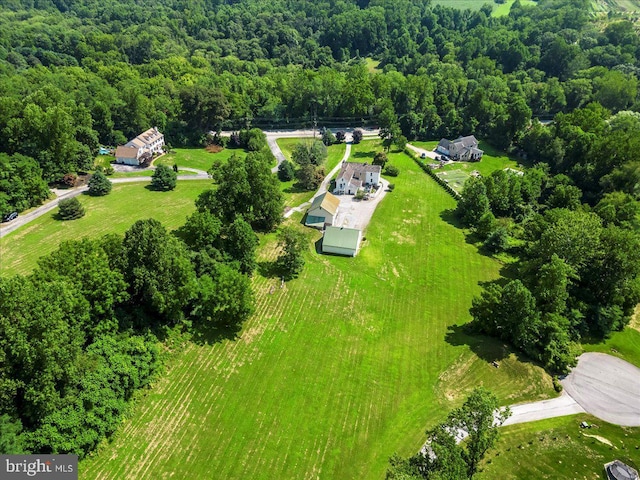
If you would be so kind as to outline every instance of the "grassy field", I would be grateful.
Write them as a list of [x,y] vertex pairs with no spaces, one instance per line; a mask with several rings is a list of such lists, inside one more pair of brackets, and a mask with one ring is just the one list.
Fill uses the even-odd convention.
[[[502,4],[497,4],[490,0],[434,0],[432,4],[438,4],[449,7],[463,9],[479,10],[483,5],[488,3],[493,7],[492,16],[503,16],[508,14],[515,0],[506,0],[506,2]],[[521,0],[522,5],[534,5],[537,3],[532,0]],[[630,2],[634,0],[626,0]]]
[[0,239],[0,274],[28,273],[36,264],[38,258],[56,249],[58,244],[64,240],[86,237],[97,237],[107,233],[123,233],[138,219],[152,217],[158,219],[169,229],[174,229],[183,224],[187,216],[195,210],[194,201],[200,192],[211,186],[211,181],[199,181],[179,182],[175,190],[168,192],[159,192],[146,189],[147,183],[139,183],[114,185],[111,193],[104,197],[92,197],[84,194],[78,197],[86,209],[86,215],[81,219],[70,221],[60,221],[55,219],[57,208],[10,234]]
[[[307,201],[314,195],[314,191],[301,190],[296,187],[297,179],[287,182],[280,182],[281,189],[285,195],[285,207],[295,207]],[[328,147],[328,155],[324,165],[327,173],[337,165],[344,156],[346,145],[344,144],[336,144]],[[301,141],[305,141],[309,139],[283,138],[276,140],[286,159],[291,160],[291,153],[295,145]]]
[[212,153],[208,152],[203,148],[174,148],[170,154],[166,154],[156,160],[155,164],[161,164],[171,166],[175,164],[179,167],[185,167],[208,171],[216,161],[225,162],[235,154],[242,156],[246,155],[245,151],[241,149],[225,149],[217,153]]
[[[501,436],[496,448],[489,452],[484,463],[483,472],[477,475],[477,480],[563,479],[568,480],[599,479],[606,480],[603,466],[616,458],[636,468],[640,468],[640,428],[628,428],[611,425],[587,415],[576,415],[505,427],[501,429]],[[596,426],[588,429],[582,429],[578,426],[583,421]]]
[[[401,169],[394,192],[388,195],[375,213],[357,259],[317,255],[312,246],[321,233],[305,229],[310,245],[303,274],[280,289],[280,280],[255,274],[256,313],[246,322],[238,338],[211,344],[188,343],[170,359],[166,373],[140,401],[117,435],[96,456],[80,463],[81,479],[222,478],[226,479],[383,478],[389,456],[396,451],[405,456],[414,453],[424,441],[424,429],[440,420],[474,385],[483,384],[493,389],[504,404],[553,395],[549,379],[540,368],[520,362],[496,340],[467,337],[459,326],[468,321],[471,299],[479,290],[478,282],[497,277],[501,264],[479,253],[449,216],[455,201],[403,154],[391,153],[391,161]],[[262,238],[260,265],[266,266],[277,256],[273,234]],[[366,142],[355,149],[359,159],[376,148]],[[288,222],[302,230],[298,212]],[[501,369],[494,369],[489,362],[496,357],[502,359]]]

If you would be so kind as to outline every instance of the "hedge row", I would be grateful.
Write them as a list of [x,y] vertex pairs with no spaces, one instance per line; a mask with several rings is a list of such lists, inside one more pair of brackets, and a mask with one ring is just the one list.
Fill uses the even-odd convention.
[[405,146],[404,153],[411,157],[418,165],[423,171],[429,175],[449,193],[454,199],[459,200],[462,196],[451,187],[451,186],[438,176],[436,174],[433,169],[419,158],[415,152],[408,147]]

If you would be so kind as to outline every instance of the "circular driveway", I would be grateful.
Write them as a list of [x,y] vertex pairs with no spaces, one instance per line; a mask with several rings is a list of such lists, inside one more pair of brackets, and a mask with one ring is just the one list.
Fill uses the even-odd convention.
[[624,426],[640,426],[640,369],[621,359],[603,353],[585,353],[579,357],[578,364],[562,382],[567,393],[587,412],[607,422]]

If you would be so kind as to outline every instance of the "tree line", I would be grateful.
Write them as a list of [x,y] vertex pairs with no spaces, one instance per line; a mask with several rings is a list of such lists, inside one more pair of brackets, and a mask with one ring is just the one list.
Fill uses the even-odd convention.
[[[589,17],[587,1],[543,0],[528,8],[516,2],[507,17],[491,18],[489,6],[475,12],[452,9],[415,0],[323,2],[300,1],[192,2],[189,7],[162,0],[152,10],[132,2],[38,2],[37,6],[16,0],[0,10],[0,133],[0,153],[33,158],[45,182],[57,181],[69,172],[90,171],[99,144],[119,145],[151,126],[158,126],[173,146],[203,144],[208,130],[312,124],[314,117],[325,123],[343,121],[353,125],[368,121],[382,126],[388,143],[400,139],[427,139],[473,133],[500,148],[519,148],[533,115],[571,114],[594,101],[613,114],[626,109],[637,110],[638,37],[629,21],[616,19],[602,26]],[[38,192],[6,192],[2,186],[2,210],[40,202]],[[544,148],[549,156],[576,155],[583,137],[568,150],[533,139],[529,149]],[[361,59],[369,55],[380,60],[379,72],[371,72]],[[580,131],[560,131],[562,142]],[[11,177],[24,182],[23,171],[14,171]]]
[[[269,232],[277,228],[281,220],[283,202],[276,178],[269,172],[273,157],[268,150],[250,153],[244,158],[235,156],[214,172],[215,188],[204,191],[196,201],[196,211],[173,233],[155,219],[138,220],[122,235],[110,234],[97,239],[65,241],[52,253],[41,258],[32,274],[0,279],[0,453],[74,453],[83,457],[114,431],[126,413],[130,401],[137,391],[149,385],[163,361],[160,340],[178,332],[186,332],[197,338],[215,338],[216,334],[234,334],[253,310],[253,295],[250,278],[256,268],[257,231]],[[303,267],[306,244],[296,230],[284,229],[279,233],[282,252],[273,269],[275,274],[288,278],[296,276]]]

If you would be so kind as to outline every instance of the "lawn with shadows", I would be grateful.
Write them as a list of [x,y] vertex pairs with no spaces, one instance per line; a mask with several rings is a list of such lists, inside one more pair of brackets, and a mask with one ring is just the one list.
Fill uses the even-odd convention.
[[211,180],[178,182],[175,190],[164,192],[153,191],[148,188],[146,183],[114,184],[111,192],[108,196],[94,197],[84,194],[77,197],[85,208],[87,214],[80,219],[68,221],[56,220],[57,208],[47,213],[0,239],[0,274],[7,275],[19,273],[27,274],[35,267],[38,258],[56,249],[61,241],[79,239],[83,237],[96,238],[108,233],[124,233],[137,219],[154,218],[160,221],[169,229],[174,229],[184,224],[186,217],[195,210],[194,200],[204,190],[211,187]]
[[[222,478],[229,479],[326,478],[336,479],[383,478],[390,454],[411,455],[424,443],[424,429],[441,421],[479,383],[495,391],[503,403],[553,395],[547,375],[535,366],[504,368],[487,366],[486,354],[476,355],[484,347],[446,338],[453,326],[468,323],[471,300],[480,290],[478,282],[496,278],[502,265],[465,241],[465,232],[442,220],[441,213],[455,207],[455,201],[405,154],[391,153],[391,160],[401,171],[394,188],[379,205],[365,233],[361,251],[356,258],[318,255],[314,247],[322,233],[300,226],[300,212],[286,222],[307,236],[306,266],[298,278],[282,285],[270,267],[278,256],[275,233],[260,237],[259,269],[253,277],[257,311],[245,323],[237,339],[210,344],[190,343],[175,353],[164,374],[138,402],[131,415],[110,443],[106,441],[98,453],[80,464],[80,479]],[[356,151],[376,150],[375,142],[362,142]],[[528,391],[529,385],[542,385],[539,391]],[[454,382],[462,386],[453,391],[447,386]],[[497,349],[495,342],[486,349]]]

